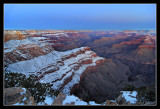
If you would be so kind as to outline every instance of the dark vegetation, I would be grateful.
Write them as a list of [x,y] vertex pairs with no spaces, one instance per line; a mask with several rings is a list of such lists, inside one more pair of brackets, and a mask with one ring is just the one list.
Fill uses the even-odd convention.
[[129,85],[127,85],[121,90],[126,91],[134,91],[134,90],[138,92],[136,93],[138,93],[136,97],[138,102],[145,102],[150,101],[151,102],[155,101],[155,95],[156,97],[155,92],[155,84],[153,84],[149,86],[143,86],[136,88],[135,86],[131,85],[127,84]]
[[31,75],[28,77],[25,76],[27,75],[16,73],[5,73],[5,88],[16,87],[23,87],[27,89],[28,89],[28,90],[34,98],[36,103],[40,102],[44,102],[46,96],[57,96],[59,92],[56,91],[52,89],[50,84],[48,83],[41,83],[37,81],[36,80],[34,76],[32,75]]
[[143,86],[138,88],[137,91],[138,92],[137,96],[137,100],[140,102],[144,102],[148,101],[152,102],[155,101],[155,95],[156,97],[155,92],[155,85],[150,85],[152,86]]

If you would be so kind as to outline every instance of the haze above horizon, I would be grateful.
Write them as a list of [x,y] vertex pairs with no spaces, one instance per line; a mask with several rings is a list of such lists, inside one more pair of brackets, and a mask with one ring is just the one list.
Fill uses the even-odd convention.
[[155,30],[156,28],[156,4],[4,4],[4,30]]

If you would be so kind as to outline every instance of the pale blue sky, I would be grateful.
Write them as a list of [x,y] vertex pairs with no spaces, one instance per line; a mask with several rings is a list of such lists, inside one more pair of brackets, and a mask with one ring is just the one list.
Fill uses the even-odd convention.
[[10,29],[22,30],[23,29],[31,29],[36,30],[40,29],[41,30],[45,29],[56,30],[139,30],[146,29],[144,30],[152,29],[156,29],[156,4],[4,4],[4,28],[5,30]]

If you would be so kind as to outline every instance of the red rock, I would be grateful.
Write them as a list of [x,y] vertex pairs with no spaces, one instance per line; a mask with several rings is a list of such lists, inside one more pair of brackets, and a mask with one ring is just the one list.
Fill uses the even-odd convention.
[[70,82],[75,74],[76,73],[72,72],[72,75],[64,80],[64,81],[61,87],[60,86],[60,90],[68,83]]
[[150,49],[154,49],[155,47],[155,45],[141,45],[137,48],[143,49],[146,48]]
[[105,64],[103,63],[107,60],[106,59],[103,59],[99,60],[95,62],[97,64],[95,65],[100,65]]
[[116,106],[119,105],[115,102],[109,101],[111,100],[106,100],[106,101],[105,105],[108,106]]
[[81,65],[79,64],[77,65],[75,65],[73,69],[76,70],[78,70]]
[[[66,73],[61,76],[62,77],[51,82],[53,83],[57,81],[63,80],[62,79],[67,73],[71,72],[72,69],[66,72]],[[72,77],[73,77],[74,73],[73,71],[71,77]],[[65,80],[64,83],[65,85]],[[67,84],[67,83],[66,82],[66,84]],[[72,78],[71,78],[71,79],[72,79]]]
[[85,50],[86,51],[90,51],[90,48],[89,47],[85,47],[84,51]]
[[125,42],[122,42],[118,44],[113,44],[113,48],[123,48],[124,45],[134,45],[141,44],[141,42],[146,38],[143,37],[138,38],[140,39],[136,39]]
[[60,61],[57,61],[58,64],[59,62],[61,67],[62,66],[64,65],[64,62]]
[[97,57],[97,54],[93,54],[92,57]]
[[89,59],[81,61],[81,64],[91,64],[92,63],[92,59]]
[[56,44],[52,45],[52,47],[61,47],[65,45],[63,44]]
[[77,89],[79,89],[79,84],[74,84],[70,93],[72,93],[70,94],[76,93]]
[[82,77],[85,76],[87,74],[91,73],[96,71],[96,67],[94,66],[88,66],[82,74],[81,73],[80,79],[84,78]]

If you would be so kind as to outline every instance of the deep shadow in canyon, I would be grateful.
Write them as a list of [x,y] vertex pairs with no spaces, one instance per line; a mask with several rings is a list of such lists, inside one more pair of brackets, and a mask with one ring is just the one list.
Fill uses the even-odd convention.
[[[92,100],[103,103],[106,99],[115,99],[119,93],[125,85],[130,84],[136,86],[134,87],[146,86],[150,85],[154,83],[155,83],[155,62],[154,64],[155,56],[155,48],[151,46],[155,44],[147,44],[145,41],[145,35],[141,35],[137,36],[133,34],[132,36],[124,38],[120,38],[110,37],[114,35],[112,35],[107,37],[103,35],[98,36],[94,36],[94,34],[89,34],[84,37],[78,38],[77,37],[77,41],[71,40],[72,41],[62,42],[67,45],[66,47],[62,47],[63,49],[59,48],[59,46],[57,50],[63,51],[76,47],[88,46],[93,51],[99,56],[109,59],[104,65],[96,68],[96,70],[82,77],[78,85],[75,85],[72,89],[71,94],[74,94],[79,97],[86,101],[92,101]],[[66,48],[70,45],[73,46],[70,48]]]

